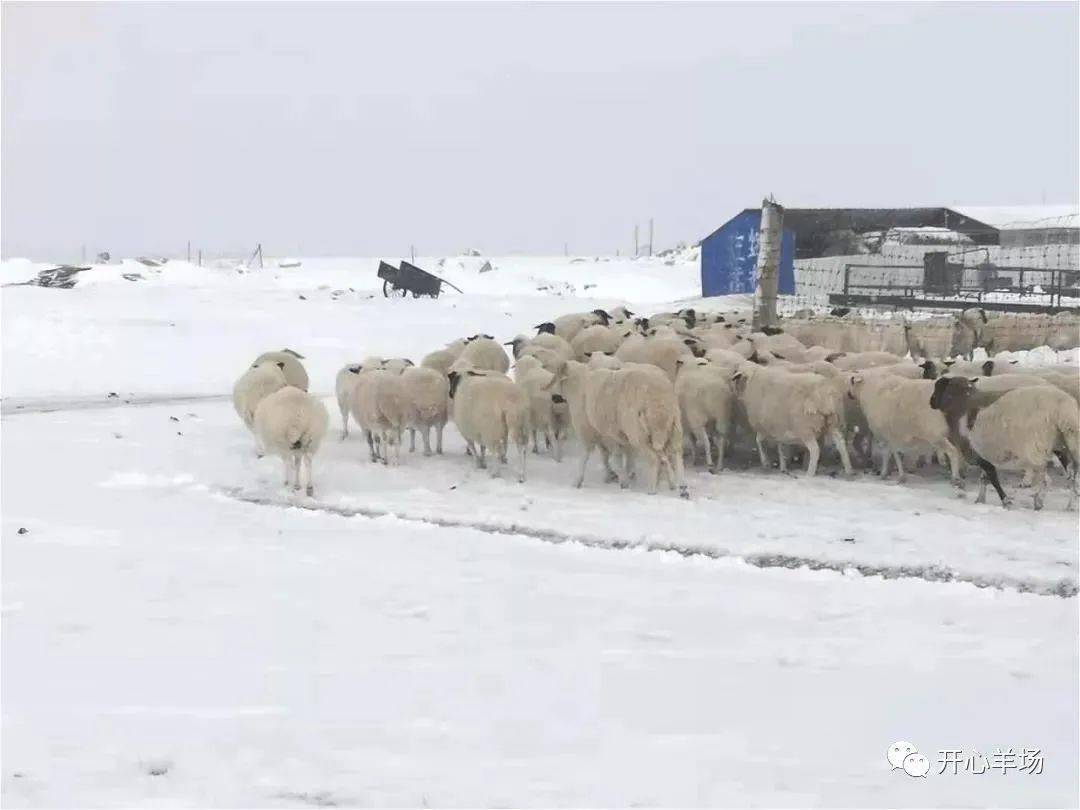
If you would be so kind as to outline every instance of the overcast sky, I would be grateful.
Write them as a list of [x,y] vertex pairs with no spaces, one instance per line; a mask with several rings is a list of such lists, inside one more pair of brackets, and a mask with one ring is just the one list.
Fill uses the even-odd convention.
[[211,253],[242,253],[261,241],[270,255],[357,255],[446,254],[475,246],[489,253],[608,253],[632,246],[634,224],[655,217],[657,247],[701,238],[743,207],[758,205],[766,193],[791,206],[1075,203],[1078,195],[1078,4],[578,4],[61,4],[4,2],[2,13],[2,243],[4,256],[70,259],[80,250],[181,255],[187,240]]

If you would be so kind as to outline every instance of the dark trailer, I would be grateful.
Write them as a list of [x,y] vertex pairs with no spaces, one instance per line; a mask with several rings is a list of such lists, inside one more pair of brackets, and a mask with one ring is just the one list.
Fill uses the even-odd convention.
[[443,283],[459,292],[463,292],[451,283],[425,271],[406,261],[401,262],[400,269],[384,261],[380,261],[377,276],[383,280],[383,292],[385,297],[404,297],[410,292],[415,299],[424,294],[437,299],[440,294]]

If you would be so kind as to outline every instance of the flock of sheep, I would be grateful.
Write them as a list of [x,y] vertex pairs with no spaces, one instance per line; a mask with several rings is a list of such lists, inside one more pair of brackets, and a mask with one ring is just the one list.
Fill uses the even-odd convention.
[[[1075,365],[1021,366],[998,360],[971,362],[973,349],[1073,348],[1080,344],[1080,321],[1076,315],[1027,317],[991,316],[977,307],[952,317],[907,322],[863,320],[840,311],[821,319],[800,314],[780,321],[780,327],[754,332],[742,313],[683,310],[639,318],[624,307],[564,315],[502,345],[486,333],[458,339],[424,357],[418,365],[405,358],[370,357],[339,370],[335,388],[345,439],[351,417],[363,431],[372,461],[400,463],[404,431],[409,430],[411,452],[420,433],[425,455],[442,452],[444,426],[453,420],[478,468],[487,467],[489,453],[503,468],[513,448],[518,481],[525,482],[528,451],[545,449],[559,462],[565,440],[574,435],[582,447],[576,485],[581,487],[592,451],[599,451],[608,480],[627,488],[642,463],[649,492],[656,492],[662,478],[685,498],[684,455],[718,473],[730,443],[753,439],[763,468],[771,466],[765,443],[776,444],[780,470],[787,472],[789,446],[805,449],[807,476],[816,474],[825,440],[833,446],[845,473],[872,463],[873,439],[881,443],[881,476],[895,460],[900,482],[905,479],[904,454],[933,454],[948,467],[953,485],[962,490],[966,462],[983,470],[978,503],[991,483],[1006,507],[1011,503],[1000,484],[997,467],[1023,470],[1037,510],[1042,508],[1049,466],[1056,457],[1068,474],[1071,510],[1077,503],[1077,465],[1080,458],[1080,376]],[[234,386],[234,406],[255,435],[258,453],[273,452],[286,462],[286,483],[313,495],[312,460],[326,434],[330,418],[322,401],[307,392],[308,378],[299,355],[289,349],[260,355]]]

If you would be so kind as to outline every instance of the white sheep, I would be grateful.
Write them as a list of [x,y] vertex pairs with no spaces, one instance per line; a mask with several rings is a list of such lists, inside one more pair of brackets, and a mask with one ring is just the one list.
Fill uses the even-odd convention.
[[435,369],[420,367],[412,367],[404,370],[400,377],[404,391],[407,409],[405,423],[410,430],[410,452],[415,451],[415,433],[420,432],[425,456],[431,456],[430,431],[434,427],[436,443],[435,453],[441,455],[443,451],[443,432],[448,419],[449,387],[448,378]]
[[363,365],[359,363],[345,365],[337,374],[335,380],[335,393],[342,420],[342,434],[341,438],[344,442],[348,435],[348,425],[352,393]]
[[539,324],[536,328],[542,333],[546,332],[560,337],[569,342],[583,329],[594,324],[609,325],[610,317],[604,310],[595,310],[587,313],[572,313],[561,316],[552,321]]
[[361,370],[354,385],[350,404],[352,416],[363,431],[369,447],[371,462],[382,460],[383,464],[389,464],[389,448],[394,449],[395,463],[400,464],[400,452],[402,436],[408,415],[407,399],[401,375],[378,367],[371,368],[365,365]]
[[[634,454],[642,456],[650,467],[649,492],[656,493],[662,472],[673,490],[678,488],[681,497],[690,497],[683,476],[683,437],[678,401],[671,384],[662,371],[647,364],[629,364],[617,370],[590,368],[573,360],[565,365],[556,379],[563,385],[575,430],[585,445],[576,486],[582,486],[589,456],[596,445],[601,448],[610,481],[613,475],[625,489],[629,484]],[[612,469],[609,458],[616,452],[622,454],[623,468],[620,473]]]
[[843,353],[835,355],[830,355],[827,359],[842,371],[855,371],[884,366],[894,365],[902,362],[904,358],[889,352],[875,351]]
[[520,359],[515,367],[515,382],[524,389],[529,398],[529,421],[534,453],[539,453],[538,436],[543,434],[546,447],[552,450],[554,460],[560,462],[562,458],[562,442],[565,436],[569,415],[567,404],[554,383],[555,374],[544,367],[535,357],[527,356]]
[[564,359],[575,359],[580,362],[585,362],[589,354],[600,352],[615,352],[626,338],[635,333],[634,329],[593,325],[583,329],[574,337],[570,344],[573,356]]
[[462,368],[471,367],[478,370],[492,370],[504,375],[508,371],[510,363],[505,351],[490,335],[475,335],[465,340],[466,345],[451,368]]
[[818,374],[791,373],[781,368],[771,369],[745,361],[732,375],[736,391],[744,406],[748,422],[753,430],[762,467],[768,469],[768,461],[764,445],[765,438],[777,442],[781,473],[787,471],[785,445],[795,443],[804,445],[808,452],[806,476],[815,476],[820,456],[820,439],[829,436],[840,454],[845,473],[851,475],[852,471],[843,432],[844,422],[843,402],[830,380]]
[[998,466],[1022,470],[1034,486],[1033,505],[1036,510],[1043,508],[1043,495],[1047,486],[1047,467],[1056,452],[1063,452],[1070,469],[1071,488],[1068,509],[1075,508],[1078,494],[1077,465],[1080,460],[1080,405],[1069,395],[1047,384],[1017,388],[1004,394],[994,403],[981,409],[974,406],[977,389],[986,378],[941,378],[934,383],[931,406],[949,420],[963,441],[967,442],[983,472],[976,503],[985,503],[987,481],[992,482],[1004,506],[1012,504],[1000,485],[996,470]]
[[695,339],[689,338],[682,339],[662,338],[643,339],[638,336],[632,336],[623,342],[615,353],[616,357],[625,362],[632,363],[651,364],[661,369],[667,376],[670,382],[674,383],[678,367],[678,361],[685,356],[692,356],[699,352],[704,357],[705,350]]
[[458,339],[448,344],[445,348],[431,352],[421,360],[421,367],[434,369],[444,375],[448,374],[453,363],[458,359],[466,344],[464,339]]
[[929,446],[948,458],[953,486],[963,490],[963,482],[960,476],[960,453],[949,437],[949,429],[943,414],[931,408],[930,401],[935,382],[921,379],[912,380],[886,373],[872,373],[864,371],[850,375],[850,395],[856,399],[873,435],[887,446],[880,474],[882,478],[887,477],[891,459],[895,459],[898,470],[898,479],[902,484],[906,479],[901,456],[902,451],[919,451]]
[[519,482],[526,481],[526,461],[528,449],[529,417],[529,400],[525,390],[507,377],[489,370],[467,369],[454,369],[449,376],[449,395],[452,401],[451,410],[453,419],[480,469],[486,468],[486,454],[489,449],[495,454],[502,465],[506,465],[509,442],[514,442],[520,459]]
[[675,390],[679,403],[684,436],[691,436],[703,450],[711,472],[715,473],[723,469],[725,445],[732,422],[735,394],[730,382],[731,372],[726,367],[713,365],[703,357],[691,360],[681,359],[675,385]]
[[296,387],[286,386],[263,398],[256,409],[254,422],[256,434],[263,447],[281,457],[286,469],[285,486],[291,485],[298,491],[303,487],[309,497],[314,495],[312,468],[313,458],[319,448],[328,426],[329,418],[326,407],[319,399]]
[[[254,432],[254,417],[258,404],[267,396],[286,386],[287,382],[284,373],[284,361],[266,361],[256,364],[245,372],[233,386],[233,402],[235,410],[247,428]],[[256,453],[261,457],[264,451],[256,433]]]
[[304,357],[288,348],[278,351],[267,352],[260,355],[253,361],[253,366],[266,362],[282,363],[286,382],[307,392],[309,384],[309,377],[303,365],[300,361]]
[[410,359],[400,357],[384,359],[380,365],[382,369],[393,373],[400,374],[409,368],[414,367],[414,363]]

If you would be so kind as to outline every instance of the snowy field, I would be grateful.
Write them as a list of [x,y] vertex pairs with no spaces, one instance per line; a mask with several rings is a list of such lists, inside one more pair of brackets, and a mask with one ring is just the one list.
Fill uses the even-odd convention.
[[[2,799],[5,806],[808,806],[1075,806],[1078,802],[1078,524],[1058,475],[1040,513],[1020,491],[1013,511],[972,503],[975,483],[958,499],[936,466],[916,471],[904,486],[864,474],[850,481],[824,474],[812,480],[763,472],[740,456],[719,476],[690,471],[691,501],[604,486],[597,461],[581,491],[571,488],[576,462],[531,455],[527,484],[473,469],[452,426],[443,458],[406,455],[399,469],[371,465],[359,434],[340,442],[332,379],[341,366],[370,354],[418,357],[456,337],[484,331],[505,340],[559,314],[623,302],[644,313],[696,298],[699,288],[696,262],[495,258],[493,272],[478,274],[483,257],[416,260],[466,290],[434,300],[384,300],[372,260],[304,260],[301,267],[246,273],[169,263],[158,272],[134,262],[87,271],[72,290],[11,286],[2,289]],[[287,346],[298,350],[332,413],[332,433],[315,463],[316,499],[283,492],[280,461],[254,458],[252,441],[232,410],[230,387],[255,354]],[[939,750],[991,751],[1040,748],[1044,772],[939,773]],[[925,780],[889,768],[886,748],[907,739],[931,760]],[[0,265],[3,283],[24,281],[42,267],[11,260]]]

